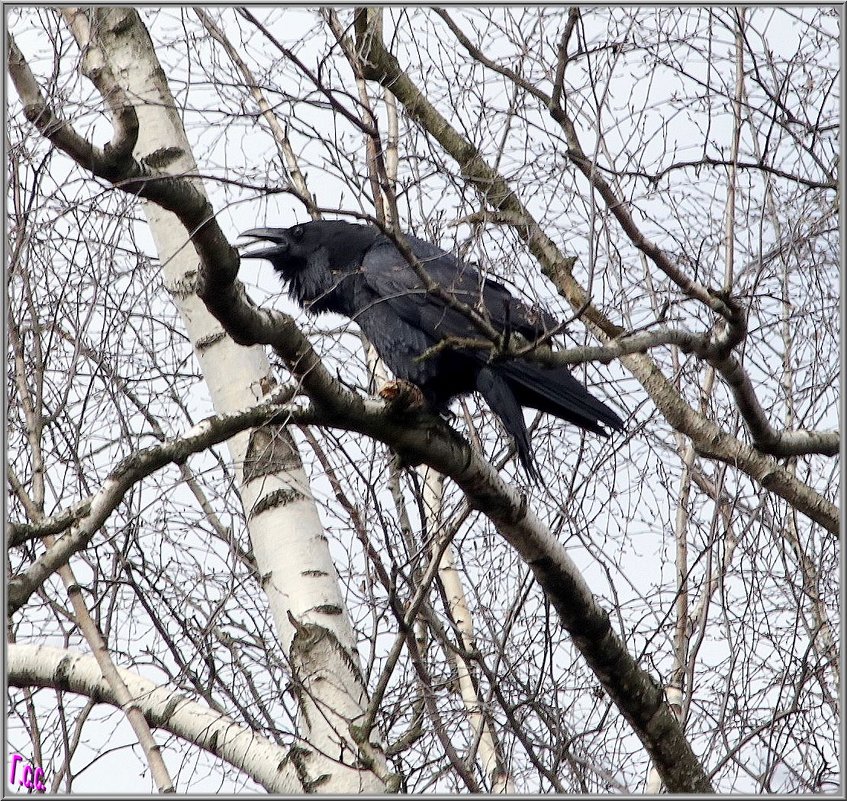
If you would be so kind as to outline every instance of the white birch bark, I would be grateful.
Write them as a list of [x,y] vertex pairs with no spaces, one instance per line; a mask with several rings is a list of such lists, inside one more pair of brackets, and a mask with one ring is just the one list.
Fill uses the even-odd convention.
[[210,708],[177,695],[168,687],[160,686],[130,670],[119,667],[116,671],[129,696],[129,701],[115,693],[113,688],[104,677],[96,658],[60,648],[28,644],[8,644],[6,652],[8,681],[11,686],[28,687],[34,686],[59,688],[123,708],[130,706],[141,711],[151,726],[163,729],[214,754],[239,770],[243,771],[270,792],[283,793],[301,793],[302,787],[286,749],[256,734],[253,730]]
[[[511,793],[516,790],[509,772],[501,767],[496,741],[491,728],[491,721],[485,716],[466,661],[461,655],[456,654],[456,661],[459,690],[475,735],[476,750],[484,772],[494,793]],[[451,542],[444,550],[439,563],[438,574],[443,586],[451,614],[460,632],[466,649],[471,650],[476,648],[473,620],[459,572],[456,568],[453,546]],[[427,530],[435,532],[440,531],[444,476],[431,468],[420,468],[423,483],[423,504],[427,519]],[[437,537],[433,542],[433,553],[440,548]]]
[[[292,654],[299,624],[325,630],[336,647],[322,650],[322,665],[312,665],[307,675],[295,677],[302,701],[308,696],[322,711],[323,723],[315,729],[315,715],[301,715],[302,735],[306,749],[333,758],[314,756],[302,761],[313,781],[320,775],[322,791],[342,792],[353,787],[374,792],[383,787],[373,774],[355,769],[336,785],[340,757],[347,766],[354,763],[356,750],[348,724],[363,711],[366,702],[351,625],[319,516],[295,445],[285,428],[262,429],[237,435],[226,443],[237,472],[252,544],[282,648],[296,667],[303,659]],[[83,70],[90,76],[106,68],[133,100],[139,123],[139,135],[133,155],[136,160],[150,159],[176,176],[198,173],[182,123],[148,34],[136,11],[125,8],[104,8],[89,12],[78,9],[62,10],[84,53]],[[273,384],[269,362],[262,347],[244,348],[231,341],[194,292],[199,261],[188,234],[175,215],[148,201],[143,206],[163,267],[166,284],[181,315],[217,412],[227,412],[256,404]]]

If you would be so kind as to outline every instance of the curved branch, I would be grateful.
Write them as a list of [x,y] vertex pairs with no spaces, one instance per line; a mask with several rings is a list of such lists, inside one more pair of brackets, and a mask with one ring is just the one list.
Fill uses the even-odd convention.
[[[185,460],[189,455],[224,441],[243,430],[277,420],[284,408],[279,405],[294,393],[290,387],[285,394],[276,394],[273,398],[246,411],[207,418],[178,439],[142,450],[122,460],[110,473],[97,493],[68,510],[52,517],[53,525],[60,525],[70,517],[78,516],[70,531],[60,538],[22,574],[12,578],[7,585],[7,608],[10,615],[22,607],[37,588],[54,572],[68,561],[73,554],[84,549],[121,501],[128,490],[137,482],[168,464]],[[51,527],[50,521],[44,521],[47,527]]]
[[24,115],[47,138],[82,166],[99,176],[112,180],[116,177],[121,165],[130,157],[138,137],[139,126],[135,109],[124,96],[111,98],[112,110],[113,138],[101,150],[75,131],[71,125],[57,116],[46,102],[28,64],[16,44],[14,37],[9,33],[8,50],[8,70],[22,102]]
[[[133,698],[132,704],[141,711],[151,727],[164,729],[216,756],[251,777],[270,792],[284,794],[305,792],[286,748],[280,747],[229,717],[180,695],[176,690],[157,685],[130,670],[118,668],[118,673]],[[46,687],[81,694],[95,701],[121,707],[105,680],[94,657],[48,646],[9,643],[6,650],[8,683],[14,687]]]
[[113,120],[115,133],[111,143],[100,149],[78,134],[70,124],[58,117],[46,101],[25,59],[10,35],[8,62],[9,74],[21,99],[25,115],[49,141],[94,175],[107,181],[128,194],[145,198],[176,214],[187,229],[201,258],[215,260],[226,282],[231,283],[238,272],[238,253],[229,243],[217,223],[211,205],[202,193],[191,182],[158,170],[157,165],[169,165],[179,154],[165,148],[150,155],[142,162],[131,158],[138,131],[138,122],[134,108],[120,105],[120,115]]

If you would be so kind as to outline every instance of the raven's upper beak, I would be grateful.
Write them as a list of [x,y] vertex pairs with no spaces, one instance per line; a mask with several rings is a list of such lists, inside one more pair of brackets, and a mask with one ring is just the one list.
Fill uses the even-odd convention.
[[257,240],[264,240],[276,243],[272,246],[249,251],[242,250],[243,248],[253,246],[256,242],[249,242],[239,246],[241,258],[264,259],[270,259],[277,256],[283,256],[287,254],[289,247],[289,239],[287,233],[284,229],[266,228],[255,228],[241,233],[239,237],[252,237]]

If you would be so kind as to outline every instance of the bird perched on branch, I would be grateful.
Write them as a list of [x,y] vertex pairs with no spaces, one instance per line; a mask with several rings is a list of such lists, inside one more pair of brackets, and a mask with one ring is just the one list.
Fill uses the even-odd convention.
[[501,283],[481,275],[474,267],[413,236],[403,237],[409,248],[405,255],[388,236],[375,227],[338,221],[315,221],[287,228],[256,228],[241,234],[270,244],[260,249],[242,252],[242,258],[268,259],[288,287],[290,296],[310,313],[334,312],[355,320],[397,379],[415,384],[432,411],[444,414],[453,398],[478,391],[512,437],[521,463],[531,478],[539,480],[521,407],[530,407],[555,416],[594,433],[607,436],[605,428],[620,429],[623,424],[619,416],[585,389],[564,366],[548,367],[521,357],[496,357],[496,348],[515,341],[515,333],[530,343],[551,332],[558,323],[548,312],[528,308]]

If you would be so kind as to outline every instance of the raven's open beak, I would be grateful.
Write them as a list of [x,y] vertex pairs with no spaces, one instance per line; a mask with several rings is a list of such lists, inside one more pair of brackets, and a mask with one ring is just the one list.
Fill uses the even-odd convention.
[[239,237],[251,237],[255,240],[272,241],[274,245],[256,250],[242,250],[257,244],[254,240],[239,246],[241,259],[270,259],[274,257],[286,255],[289,249],[289,239],[287,233],[284,229],[264,228],[256,228],[241,233]]

